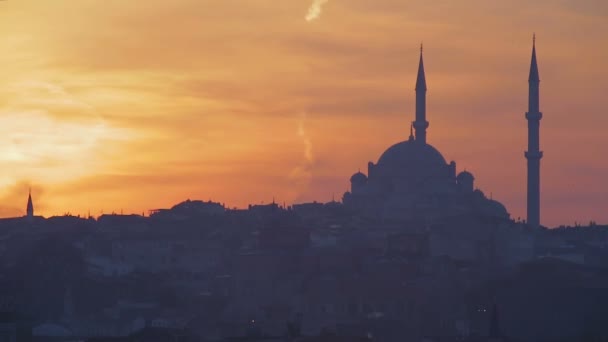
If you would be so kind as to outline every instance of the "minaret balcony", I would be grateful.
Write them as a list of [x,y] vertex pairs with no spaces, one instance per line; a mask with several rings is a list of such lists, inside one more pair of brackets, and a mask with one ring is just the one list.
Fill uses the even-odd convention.
[[525,152],[525,156],[528,160],[533,159],[531,160],[540,159],[543,157],[543,152],[541,151],[527,151]]
[[525,115],[526,119],[529,120],[537,120],[537,121],[542,119],[542,112],[526,112]]
[[425,129],[429,127],[429,122],[427,121],[414,121],[413,123],[413,127],[416,129]]

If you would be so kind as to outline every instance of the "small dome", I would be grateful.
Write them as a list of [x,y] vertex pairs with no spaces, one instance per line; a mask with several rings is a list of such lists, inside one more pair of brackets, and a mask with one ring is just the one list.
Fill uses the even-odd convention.
[[367,176],[364,174],[360,172],[356,172],[350,179],[351,183],[365,183],[367,180]]
[[461,181],[466,180],[474,180],[474,177],[470,172],[466,171],[462,171],[464,172],[460,172],[457,176],[457,180]]

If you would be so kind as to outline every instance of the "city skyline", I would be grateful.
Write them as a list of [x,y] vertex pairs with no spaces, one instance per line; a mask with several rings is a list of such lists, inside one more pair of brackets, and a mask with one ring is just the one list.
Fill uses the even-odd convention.
[[[468,1],[461,4],[385,1],[328,1],[314,19],[308,20],[310,1],[295,1],[289,4],[256,1],[233,8],[237,2],[149,1],[144,8],[117,2],[80,2],[61,0],[42,5],[28,0],[0,3],[0,28],[7,38],[1,43],[0,70],[4,78],[0,83],[0,159],[4,166],[0,183],[0,216],[24,215],[28,189],[31,185],[37,213],[45,215],[111,212],[139,213],[160,207],[168,207],[187,198],[209,199],[244,208],[249,203],[323,201],[339,198],[348,186],[348,176],[378,155],[388,145],[407,138],[415,101],[414,85],[420,40],[424,41],[430,116],[434,117],[428,138],[450,160],[475,173],[478,188],[505,204],[513,219],[526,217],[526,130],[527,89],[532,31],[536,32],[541,84],[541,146],[545,153],[541,168],[542,225],[552,226],[593,220],[605,223],[608,183],[604,179],[608,162],[601,159],[605,144],[602,90],[608,88],[608,72],[601,61],[608,59],[608,48],[600,43],[608,30],[608,7],[597,0],[579,4],[573,1],[496,4]],[[162,25],[163,16],[171,16],[170,26]],[[537,17],[548,10],[554,16]]]

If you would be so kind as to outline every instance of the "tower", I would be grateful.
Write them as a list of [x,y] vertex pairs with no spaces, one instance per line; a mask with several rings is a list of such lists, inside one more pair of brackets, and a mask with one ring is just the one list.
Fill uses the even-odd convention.
[[426,130],[430,124],[426,119],[426,93],[427,89],[426,84],[424,67],[423,58],[423,50],[421,44],[420,51],[420,56],[418,72],[415,90],[416,92],[416,112],[415,121],[413,122],[413,126],[415,130],[415,134],[416,142],[426,144]]
[[31,188],[29,191],[27,206],[26,210],[27,216],[27,217],[31,217],[30,218],[34,216],[34,211],[32,199],[31,194]]
[[535,36],[534,36],[529,78],[529,100],[528,111],[525,115],[528,122],[528,150],[524,153],[527,160],[527,222],[532,227],[540,227],[540,160],[543,154],[539,146],[539,128],[542,115],[539,109],[539,83],[540,83],[535,46]]

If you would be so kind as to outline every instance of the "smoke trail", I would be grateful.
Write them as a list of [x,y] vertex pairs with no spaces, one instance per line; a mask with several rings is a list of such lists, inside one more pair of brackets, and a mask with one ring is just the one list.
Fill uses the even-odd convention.
[[312,143],[309,137],[305,132],[304,123],[306,119],[306,114],[303,114],[302,117],[298,123],[298,136],[303,139],[302,140],[304,144],[304,153],[305,159],[307,163],[312,164],[314,160],[312,148]]
[[289,180],[291,181],[294,192],[292,195],[296,200],[301,195],[306,192],[312,180],[313,176],[314,157],[312,140],[306,132],[305,125],[307,117],[306,113],[302,113],[298,121],[297,132],[297,136],[301,141],[304,147],[303,154],[303,158],[298,165],[293,168],[288,176]]
[[330,0],[313,0],[313,2],[308,10],[306,17],[305,16],[306,21],[310,22],[315,20],[319,18],[322,12],[322,8],[324,4],[328,2]]

